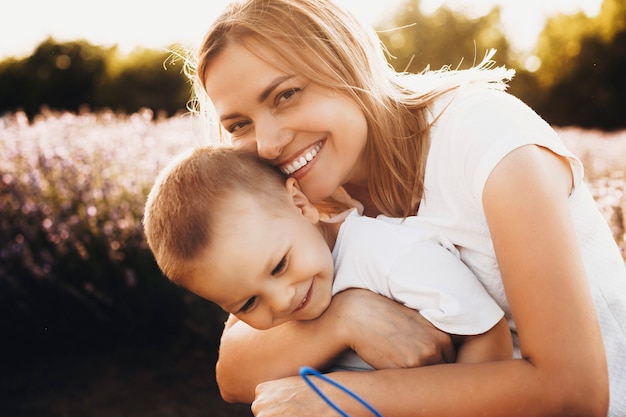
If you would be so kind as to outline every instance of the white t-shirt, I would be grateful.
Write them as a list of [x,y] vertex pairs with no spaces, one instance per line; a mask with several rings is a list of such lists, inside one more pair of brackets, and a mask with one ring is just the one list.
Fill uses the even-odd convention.
[[[416,310],[439,329],[450,334],[465,335],[481,334],[489,330],[503,317],[504,313],[465,264],[459,258],[458,253],[451,243],[427,226],[418,228],[404,226],[382,216],[377,219],[360,216],[354,208],[342,223],[332,254],[335,261],[335,277],[333,285],[333,294],[349,288],[363,288],[385,296]],[[347,354],[335,365],[345,369],[363,368],[362,363],[352,354]]]
[[482,194],[487,178],[500,160],[514,149],[529,144],[541,145],[569,159],[574,178],[574,190],[569,200],[570,209],[601,328],[608,362],[611,394],[609,417],[626,417],[626,271],[622,257],[605,220],[599,211],[583,180],[583,168],[581,163],[564,145],[554,130],[531,109],[515,97],[500,91],[469,88],[446,94],[435,103],[432,114],[437,116],[446,108],[431,131],[431,142],[425,175],[425,196],[415,217],[408,218],[405,224],[428,225],[452,241],[460,253],[461,257],[504,311],[509,321],[511,329],[515,332],[515,323],[510,311],[482,206]]
[[407,227],[393,222],[360,216],[354,208],[341,226],[332,254],[335,261],[335,278],[333,284],[333,295],[348,288],[363,288],[385,296],[416,310],[439,329],[450,334],[473,335],[484,333],[493,327],[504,315],[502,310],[489,295],[467,266],[460,260],[455,247],[442,237],[428,228]]

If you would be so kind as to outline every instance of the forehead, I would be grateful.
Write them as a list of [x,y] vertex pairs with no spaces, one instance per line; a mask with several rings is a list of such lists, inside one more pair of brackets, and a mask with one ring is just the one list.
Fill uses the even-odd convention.
[[[215,221],[212,229],[211,244],[208,249],[207,254],[219,253],[230,254],[232,258],[243,258],[260,246],[269,247],[268,243],[283,240],[296,228],[301,227],[300,219],[304,217],[291,202],[287,199],[286,190],[280,190],[284,192],[286,196],[278,195],[279,190],[266,185],[258,185],[263,190],[255,191],[231,191],[219,206],[215,215]],[[249,252],[248,248],[252,248]]]
[[[290,218],[289,202],[286,198],[282,199],[282,195],[278,195],[279,190],[275,189],[273,184],[259,184],[259,190],[234,190],[228,193],[217,209],[215,216],[216,221],[212,233],[213,249],[223,249],[232,241],[250,242],[256,239],[262,238],[263,234],[270,233],[271,236],[278,237],[286,226],[283,221]],[[286,194],[286,189],[280,191]]]
[[233,302],[233,298],[239,294],[256,279],[271,271],[272,264],[289,243],[289,238],[297,225],[296,217],[289,215],[287,210],[280,211],[281,215],[276,215],[279,209],[272,210],[269,204],[260,204],[258,200],[247,193],[232,193],[221,207],[212,232],[211,243],[194,263],[194,271],[186,281],[185,286],[193,292],[222,306]]
[[212,99],[218,97],[231,96],[245,92],[262,89],[277,76],[284,76],[294,71],[285,65],[278,65],[279,57],[268,48],[256,42],[230,43],[212,59],[206,68],[204,81],[207,93]]

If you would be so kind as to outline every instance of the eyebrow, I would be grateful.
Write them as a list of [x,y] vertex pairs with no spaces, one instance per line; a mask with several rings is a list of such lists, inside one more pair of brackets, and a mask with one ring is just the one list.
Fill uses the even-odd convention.
[[281,84],[289,79],[293,77],[294,76],[293,75],[288,75],[290,74],[275,78],[261,93],[258,98],[258,102],[261,103],[266,100],[269,95]]
[[[294,75],[288,74],[283,76],[278,77],[271,81],[268,85],[260,94],[258,98],[258,103],[263,103],[276,88],[281,84],[289,79],[294,77]],[[219,120],[222,121],[236,118],[242,115],[239,113],[233,113],[222,116]]]

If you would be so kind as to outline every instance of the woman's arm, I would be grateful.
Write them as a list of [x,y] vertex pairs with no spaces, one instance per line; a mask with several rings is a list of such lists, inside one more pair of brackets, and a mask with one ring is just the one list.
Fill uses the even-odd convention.
[[323,368],[337,355],[346,348],[340,342],[338,337],[333,337],[332,328],[321,329],[325,320],[319,319],[314,321],[300,322],[294,321],[263,331],[255,329],[231,315],[227,322],[221,338],[218,360],[216,366],[216,377],[222,398],[228,402],[237,402],[252,403],[255,387],[261,382],[293,375],[297,375],[300,367],[306,365]]
[[[403,416],[534,416],[606,416],[608,407],[608,380],[606,360],[599,328],[568,207],[568,198],[572,184],[570,167],[561,159],[545,149],[534,146],[525,146],[512,152],[499,163],[488,179],[483,197],[483,203],[512,313],[516,321],[523,358],[478,364],[449,364],[409,369],[384,370],[358,373],[345,372],[333,374],[333,378],[349,387],[369,402],[384,415]],[[311,416],[333,416],[335,412],[324,403],[297,377],[260,384],[252,409],[257,417],[268,417],[286,415]],[[366,410],[335,391],[330,396],[352,416],[369,415]]]
[[345,291],[334,296],[330,306],[324,314],[316,320],[289,322],[268,330],[258,331],[231,317],[226,324],[222,337],[216,371],[216,375],[221,394],[226,401],[251,403],[255,397],[255,387],[262,382],[297,375],[300,367],[305,365],[320,369],[327,368],[340,353],[349,348],[355,350],[361,358],[375,368],[389,368],[412,367],[454,361],[455,353],[450,336],[437,329],[418,313],[387,298],[365,290],[354,289]]
[[501,360],[511,359],[513,355],[513,346],[511,334],[507,320],[503,317],[496,325],[483,334],[466,336],[454,336],[453,341],[458,339],[457,348],[456,363],[477,363]]

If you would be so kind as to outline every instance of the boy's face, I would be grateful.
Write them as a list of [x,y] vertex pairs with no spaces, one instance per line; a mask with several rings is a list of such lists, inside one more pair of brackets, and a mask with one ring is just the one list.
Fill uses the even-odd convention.
[[196,263],[195,273],[184,282],[185,287],[200,296],[215,303],[256,329],[267,329],[291,320],[310,320],[319,317],[330,304],[334,270],[331,252],[321,233],[309,218],[305,216],[295,203],[270,209],[267,205],[260,204],[255,197],[244,193],[233,193],[219,214],[211,245]]

